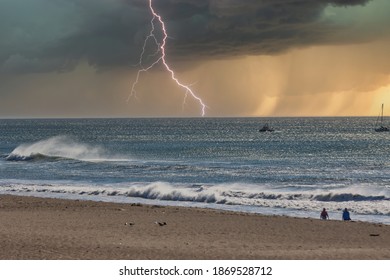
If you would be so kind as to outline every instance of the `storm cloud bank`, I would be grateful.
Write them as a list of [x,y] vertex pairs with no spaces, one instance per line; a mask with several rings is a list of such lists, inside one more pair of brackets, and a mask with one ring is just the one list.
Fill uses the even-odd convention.
[[[137,63],[144,39],[150,27],[151,14],[148,8],[148,0],[0,0],[0,73],[44,73],[54,71],[72,71],[81,60],[86,61],[97,69],[109,69],[115,67],[130,67]],[[202,0],[153,0],[154,7],[165,20],[170,36],[168,43],[169,55],[171,59],[186,61],[194,61],[199,59],[224,58],[235,56],[279,53],[297,47],[324,44],[346,43],[366,40],[372,33],[350,32],[347,27],[324,14],[325,9],[332,6],[345,7],[367,4],[370,0]]]

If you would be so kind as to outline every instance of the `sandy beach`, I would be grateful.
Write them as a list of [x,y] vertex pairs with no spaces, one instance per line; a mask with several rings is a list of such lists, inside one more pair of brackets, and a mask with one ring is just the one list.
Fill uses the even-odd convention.
[[390,259],[390,226],[386,225],[357,222],[347,222],[332,220],[322,220],[228,212],[196,208],[168,207],[134,204],[122,204],[86,201],[82,201],[2,195],[0,199],[0,259],[18,260],[25,259],[54,259],[58,260],[67,259],[101,260],[112,259],[289,259]]

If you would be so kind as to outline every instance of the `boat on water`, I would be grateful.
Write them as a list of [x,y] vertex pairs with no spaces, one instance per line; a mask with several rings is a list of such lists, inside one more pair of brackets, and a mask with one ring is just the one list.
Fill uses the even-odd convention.
[[378,118],[376,122],[375,129],[376,132],[386,132],[390,131],[388,127],[384,125],[383,124],[383,114],[384,104],[382,104],[381,110],[381,114]]
[[270,128],[268,124],[265,124],[260,130],[259,128],[259,132],[272,132],[275,130],[271,128]]

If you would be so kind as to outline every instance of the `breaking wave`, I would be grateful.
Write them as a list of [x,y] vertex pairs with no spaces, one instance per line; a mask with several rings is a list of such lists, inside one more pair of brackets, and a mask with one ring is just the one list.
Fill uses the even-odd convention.
[[[88,186],[90,185],[36,184],[14,184],[10,183],[6,184],[0,184],[0,188],[9,192],[19,192],[74,195],[84,197],[93,197],[98,198],[109,197],[123,201],[123,199],[129,198],[171,202],[202,203],[212,205],[248,206],[287,209],[310,211],[317,211],[325,206],[328,210],[338,211],[346,207],[350,208],[355,213],[366,215],[368,214],[390,216],[390,210],[388,206],[390,199],[388,188],[383,189],[373,190],[371,195],[367,194],[363,195],[359,187],[356,188],[349,193],[343,192],[347,190],[338,190],[339,193],[328,193],[314,194],[319,190],[313,191],[306,191],[294,192],[290,190],[273,190],[267,186],[258,186],[238,184],[203,185],[199,184],[189,185],[172,184],[164,182],[153,182],[149,183],[134,183],[115,185],[116,184]],[[382,192],[384,195],[377,195]]]
[[104,151],[102,148],[81,143],[68,136],[56,136],[48,139],[39,141],[34,143],[22,144],[15,148],[5,159],[11,161],[17,161],[48,160],[64,159],[89,160],[101,160],[104,156]]
[[387,198],[383,195],[365,195],[350,193],[343,193],[337,194],[329,193],[331,194],[316,195],[312,198],[318,201],[333,201],[337,202],[354,201],[375,201],[386,200],[390,200],[390,198]]

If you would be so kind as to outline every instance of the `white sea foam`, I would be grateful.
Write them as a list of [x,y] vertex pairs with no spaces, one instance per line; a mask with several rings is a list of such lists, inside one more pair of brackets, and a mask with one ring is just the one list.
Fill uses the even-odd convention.
[[[223,205],[236,207],[259,207],[271,209],[282,209],[286,212],[317,212],[324,207],[335,213],[346,207],[350,209],[353,215],[379,215],[385,223],[390,223],[390,210],[388,206],[390,198],[385,196],[381,199],[374,199],[381,188],[373,191],[363,199],[358,192],[361,187],[349,188],[350,193],[344,196],[351,198],[347,200],[331,199],[325,201],[317,199],[318,191],[293,192],[285,189],[279,190],[272,190],[271,186],[263,185],[229,184],[211,185],[184,185],[161,182],[98,185],[84,184],[74,184],[70,182],[30,182],[10,181],[8,182],[0,182],[0,192],[5,192],[37,194],[46,194],[68,196],[76,196],[82,199],[105,199],[109,198],[114,201],[123,202],[127,200],[139,199],[157,203],[194,203],[202,207],[206,205]],[[360,199],[352,199],[357,195]]]

